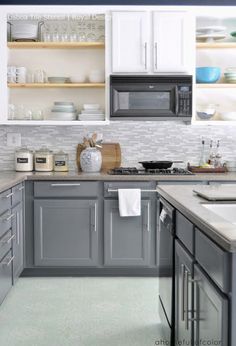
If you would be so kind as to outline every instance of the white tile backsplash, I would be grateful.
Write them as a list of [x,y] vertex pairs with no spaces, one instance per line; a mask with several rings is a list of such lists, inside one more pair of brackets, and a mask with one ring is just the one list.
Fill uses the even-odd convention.
[[161,160],[165,159],[189,161],[195,164],[198,164],[202,136],[206,139],[208,144],[210,139],[216,140],[220,138],[221,144],[221,151],[224,159],[236,159],[236,127],[230,126],[201,126],[187,125],[182,122],[170,121],[155,121],[150,122],[138,121],[116,121],[107,126],[38,126],[0,126],[0,170],[10,170],[14,169],[14,148],[7,146],[7,133],[12,132],[16,132],[21,134],[22,146],[26,146],[32,149],[37,149],[45,145],[54,151],[63,150],[69,154],[70,160],[70,169],[76,169],[75,157],[77,144],[81,142],[85,134],[95,132],[102,133],[104,142],[120,142],[122,153],[122,165],[137,165],[138,161],[143,160]]

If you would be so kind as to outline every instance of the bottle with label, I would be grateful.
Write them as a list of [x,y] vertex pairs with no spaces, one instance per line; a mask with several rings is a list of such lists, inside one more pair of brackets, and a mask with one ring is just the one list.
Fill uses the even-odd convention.
[[221,162],[222,156],[220,152],[220,140],[218,140],[217,143],[216,151],[215,153],[215,157],[214,166],[215,168],[222,167],[222,160]]
[[209,155],[208,160],[208,164],[212,166],[214,166],[215,157],[215,153],[213,147],[213,140],[211,140],[210,143]]
[[68,154],[62,151],[58,151],[60,152],[54,154],[54,171],[61,172],[66,172],[70,169],[68,169],[69,158]]
[[53,152],[46,147],[43,147],[35,152],[35,171],[41,171],[48,172],[53,171]]
[[205,145],[205,141],[203,138],[201,144],[202,142],[202,146],[201,151],[199,162],[199,166],[201,167],[205,165],[206,164],[206,160]]

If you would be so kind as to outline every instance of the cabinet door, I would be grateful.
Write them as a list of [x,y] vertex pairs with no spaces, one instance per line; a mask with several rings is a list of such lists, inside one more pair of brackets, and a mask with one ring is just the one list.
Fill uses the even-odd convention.
[[148,50],[149,48],[148,43],[147,12],[113,12],[112,15],[112,72],[146,72],[148,68]]
[[141,216],[131,217],[120,217],[119,212],[118,200],[105,200],[104,211],[104,235],[105,257],[104,261],[106,266],[149,266],[150,248],[150,235],[151,231],[150,226],[150,200],[141,200]]
[[95,266],[97,263],[98,247],[97,210],[97,200],[42,200],[34,200],[34,227],[35,249],[35,265],[42,266]]
[[191,21],[190,14],[186,12],[176,11],[161,12],[154,12],[153,17],[153,40],[154,38],[153,47],[154,72],[161,72],[165,73],[172,72],[176,73],[187,72],[192,73],[194,57],[194,48],[193,44],[195,40],[193,22],[195,21]]
[[194,345],[199,345],[202,340],[204,340],[206,344],[216,344],[224,346],[228,346],[228,301],[226,297],[216,288],[214,286],[202,271],[198,265],[194,265],[195,294],[195,322]]
[[175,344],[181,344],[185,340],[187,344],[192,345],[192,320],[191,322],[192,314],[192,308],[193,300],[191,279],[193,275],[193,258],[189,255],[177,240],[175,243]]
[[22,203],[20,203],[12,209],[12,214],[13,212],[14,216],[12,223],[12,229],[14,238],[13,243],[13,257],[14,255],[13,264],[13,281],[15,281],[19,276],[23,270],[24,261],[23,258],[23,246],[24,242],[23,227],[23,207]]

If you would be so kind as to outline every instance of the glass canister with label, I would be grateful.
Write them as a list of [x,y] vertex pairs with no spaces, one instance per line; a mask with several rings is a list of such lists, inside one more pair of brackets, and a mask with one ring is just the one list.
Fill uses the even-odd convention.
[[48,172],[53,171],[53,151],[49,150],[47,147],[43,147],[41,148],[35,152],[35,171]]
[[60,151],[54,154],[54,171],[59,172],[66,172],[70,169],[68,169],[69,159],[69,155],[66,153],[62,151]]
[[27,147],[24,147],[20,148],[15,151],[15,170],[19,172],[28,172],[33,171],[33,151],[27,148]]

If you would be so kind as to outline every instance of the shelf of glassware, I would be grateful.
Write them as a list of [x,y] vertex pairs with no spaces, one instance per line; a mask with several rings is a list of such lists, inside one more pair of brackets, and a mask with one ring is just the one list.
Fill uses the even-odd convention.
[[45,120],[2,120],[1,122],[0,120],[0,125],[14,125],[21,126],[19,125],[26,126],[43,126],[41,125],[48,126],[59,126],[57,125],[66,126],[82,126],[86,125],[97,126],[109,125],[110,121],[109,120],[97,121],[81,121],[77,120],[71,121],[65,121]]
[[75,49],[98,48],[102,49],[106,47],[104,42],[8,42],[8,48],[11,49]]

